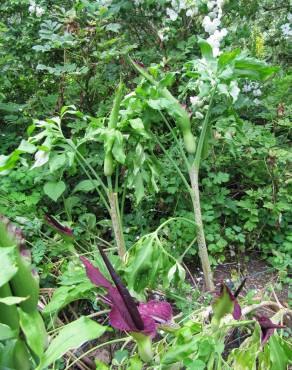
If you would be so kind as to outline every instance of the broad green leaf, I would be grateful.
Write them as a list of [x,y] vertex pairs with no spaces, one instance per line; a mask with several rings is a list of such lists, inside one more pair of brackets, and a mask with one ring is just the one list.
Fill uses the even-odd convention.
[[20,325],[23,333],[25,334],[26,342],[31,349],[39,358],[43,355],[45,348],[47,345],[47,338],[46,329],[44,323],[40,314],[37,310],[31,311],[33,312],[28,313],[19,308],[18,310],[20,319]]
[[190,342],[182,344],[178,344],[174,346],[170,347],[166,353],[162,356],[161,363],[164,364],[171,364],[176,363],[183,360],[193,353],[195,353],[198,348],[198,344],[196,343],[203,338],[199,335],[193,338]]
[[57,313],[61,309],[71,302],[81,298],[88,297],[89,292],[93,289],[93,285],[88,281],[86,281],[80,284],[69,286],[62,286],[56,289],[50,301],[46,306],[43,311],[43,315],[53,315]]
[[138,205],[143,198],[145,194],[144,184],[143,180],[143,176],[141,172],[139,170],[139,173],[135,176],[134,180],[135,194]]
[[168,99],[164,98],[160,98],[158,99],[149,99],[147,102],[149,106],[153,109],[157,110],[170,109],[171,107],[171,103]]
[[223,68],[224,67],[235,60],[235,59],[240,53],[240,48],[233,50],[229,52],[222,53],[219,57],[218,60],[218,64],[219,68]]
[[260,329],[259,324],[255,323],[254,331],[251,337],[247,338],[241,345],[239,348],[234,349],[231,353],[228,358],[228,362],[233,370],[256,370],[257,357],[261,350],[260,345],[261,340],[260,337]]
[[40,364],[37,369],[40,370],[46,368],[70,350],[75,349],[79,347],[86,342],[95,339],[99,338],[107,329],[96,322],[84,316],[77,320],[65,326],[58,332],[57,336],[53,339],[44,355],[42,356]]
[[138,130],[136,131],[142,130],[144,129],[144,125],[142,119],[140,118],[135,118],[137,119],[133,119],[129,120],[130,124],[133,129]]
[[134,131],[135,131],[142,136],[146,137],[150,137],[149,136],[145,130],[143,122],[141,118],[135,118],[137,119],[133,119],[129,120],[129,122]]
[[62,154],[55,155],[50,159],[49,164],[50,172],[53,173],[62,167],[63,167],[66,162],[66,156],[63,152]]
[[201,156],[202,159],[206,159],[208,156],[210,148],[210,142],[212,135],[212,129],[211,125],[209,125],[206,131],[205,137],[204,140],[202,149]]
[[137,289],[137,285],[142,283],[140,278],[142,273],[147,278],[146,272],[153,268],[152,259],[154,247],[154,239],[151,237],[145,237],[139,240],[134,247],[133,252],[130,257],[128,265],[126,269],[128,286],[129,289],[134,291],[141,289]]
[[213,55],[213,51],[211,46],[206,40],[200,39],[198,42],[198,43],[200,47],[202,56],[207,60],[211,60],[214,59]]
[[7,325],[0,323],[0,341],[8,340],[9,339],[16,338],[18,334],[17,335],[17,331],[13,330]]
[[11,297],[0,298],[0,303],[2,303],[6,305],[15,305],[20,303],[28,299],[28,297],[23,297],[9,296]]
[[141,360],[138,356],[137,354],[136,356],[132,357],[129,362],[129,364],[127,368],[127,370],[142,370],[143,366],[143,364]]
[[96,180],[91,180],[87,179],[80,182],[76,185],[73,191],[73,193],[80,191],[83,192],[87,192],[95,190],[99,185],[99,182]]
[[98,359],[95,359],[95,362],[96,370],[110,370],[109,366],[105,364],[105,363]]
[[85,213],[81,215],[80,214],[79,219],[80,223],[82,223],[89,229],[94,229],[96,226],[96,218],[95,214],[91,213]]
[[[16,254],[15,247],[11,247],[1,248],[2,241],[1,234],[0,236],[0,287],[7,283],[16,273],[18,270],[16,262]],[[3,232],[1,225],[5,226],[0,222],[0,234],[2,229]]]
[[34,145],[30,143],[25,140],[22,140],[18,148],[17,148],[18,150],[23,152],[26,153],[30,153],[30,154],[34,153],[37,149]]
[[268,65],[264,62],[253,58],[239,58],[235,60],[235,74],[239,77],[243,77],[255,80],[265,80],[274,73],[278,71],[280,69],[277,67],[273,67]]
[[[286,354],[284,347],[281,342],[282,342],[281,338],[276,334],[275,334],[270,337],[268,344],[270,349],[270,357],[272,364],[271,370],[285,370],[287,367],[289,360]],[[291,349],[290,347],[290,360],[291,358]]]
[[64,192],[66,188],[66,186],[64,182],[62,181],[58,181],[60,182],[47,182],[44,186],[44,191],[46,195],[54,201],[56,202],[59,198]]
[[262,351],[262,352],[259,353],[258,358],[258,369],[260,370],[264,370],[271,369],[271,368],[270,349],[268,345],[265,345]]
[[126,158],[123,147],[123,135],[118,131],[116,131],[115,134],[115,138],[112,149],[112,153],[114,157],[119,163],[124,164]]

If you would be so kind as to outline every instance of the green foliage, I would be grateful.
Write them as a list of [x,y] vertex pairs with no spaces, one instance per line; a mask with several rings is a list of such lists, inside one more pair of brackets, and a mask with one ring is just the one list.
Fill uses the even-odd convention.
[[[215,55],[212,35],[204,25],[205,16],[216,17],[215,3],[203,0],[173,1],[169,0],[43,1],[1,1],[0,45],[0,212],[21,226],[31,247],[32,265],[23,265],[16,247],[8,243],[0,224],[0,233],[5,243],[0,249],[0,319],[5,311],[9,320],[0,323],[0,367],[14,368],[13,356],[28,358],[27,348],[47,366],[56,360],[56,369],[64,367],[60,359],[68,351],[103,333],[105,329],[85,317],[59,329],[44,357],[45,340],[38,341],[38,333],[45,333],[38,311],[24,310],[33,293],[16,293],[22,275],[33,267],[38,267],[42,287],[55,289],[43,311],[48,328],[72,304],[84,299],[78,310],[77,315],[87,313],[88,299],[94,307],[102,308],[102,301],[94,302],[93,289],[76,261],[76,254],[94,254],[96,262],[102,270],[102,265],[95,251],[97,242],[111,249],[111,258],[133,295],[143,299],[152,290],[163,291],[186,317],[201,306],[199,290],[191,288],[186,278],[185,263],[193,268],[198,262],[197,234],[188,182],[190,165],[195,162],[200,168],[199,190],[203,222],[210,260],[213,265],[231,260],[235,261],[256,251],[280,272],[281,283],[290,283],[289,272],[292,266],[291,193],[291,69],[289,65],[291,22],[291,12],[288,2],[270,0],[224,1],[220,28],[229,31],[220,42],[220,55]],[[288,345],[282,337],[275,334],[261,352],[259,328],[256,324],[251,336],[223,359],[224,336],[201,325],[201,318],[196,316],[197,321],[184,322],[179,330],[155,344],[158,369],[179,366],[194,368],[284,369],[289,360]],[[127,253],[122,264],[116,255],[116,237],[108,195],[110,191],[116,194],[118,227],[123,230]],[[122,348],[116,351],[112,366],[140,370],[143,365],[138,355]],[[43,221],[45,213],[54,214],[63,225],[74,228],[74,239],[66,240]],[[68,328],[70,336],[83,328],[86,333],[68,346],[62,342]],[[38,365],[31,360],[22,362],[23,369]],[[108,367],[95,359],[97,368]],[[132,68],[129,55],[139,73]]]

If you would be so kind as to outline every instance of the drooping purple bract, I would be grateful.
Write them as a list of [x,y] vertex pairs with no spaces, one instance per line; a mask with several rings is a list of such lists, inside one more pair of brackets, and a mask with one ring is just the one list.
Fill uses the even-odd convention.
[[56,231],[60,234],[67,237],[72,238],[73,238],[73,230],[68,227],[63,225],[52,216],[47,214],[45,215],[45,219],[49,226],[50,226]]
[[[121,292],[108,281],[97,268],[93,266],[91,262],[84,257],[80,257],[80,258],[86,269],[87,275],[91,282],[98,287],[102,287],[106,289],[108,293],[107,296],[107,301],[111,308],[109,315],[109,319],[110,323],[113,327],[123,331],[138,332],[154,337],[157,331],[158,324],[164,324],[170,321],[172,317],[172,310],[171,305],[167,302],[163,302],[152,300],[146,303],[138,303],[137,308],[139,318],[140,318],[143,324],[143,329],[138,329],[137,320],[130,311],[125,301],[128,298],[122,297]],[[131,301],[135,303],[133,297]]]
[[286,327],[278,324],[275,324],[268,318],[264,316],[256,316],[256,318],[260,326],[261,330],[261,341],[262,345],[264,345],[272,335],[274,333],[275,329],[282,329]]
[[230,298],[234,305],[233,312],[232,314],[234,319],[237,320],[239,320],[241,316],[241,308],[238,302],[237,301],[236,297],[231,291],[228,286],[225,286]]
[[216,292],[216,296],[215,300],[212,305],[213,311],[213,315],[214,319],[218,322],[227,314],[232,314],[235,320],[239,320],[241,316],[241,309],[239,304],[238,303],[236,298],[229,288],[224,282],[220,286],[219,291]]

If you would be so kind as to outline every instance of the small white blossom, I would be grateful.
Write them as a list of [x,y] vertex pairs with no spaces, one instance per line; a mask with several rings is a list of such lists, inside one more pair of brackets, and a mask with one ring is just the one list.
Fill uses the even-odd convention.
[[198,119],[203,119],[204,118],[203,114],[197,111],[196,113],[195,111],[195,117]]
[[256,97],[258,97],[262,95],[262,93],[260,89],[256,89],[253,91],[253,95]]
[[237,100],[240,92],[240,87],[239,89],[237,81],[232,81],[230,84],[230,94],[233,99],[233,103]]
[[37,17],[41,17],[45,12],[45,11],[42,7],[38,6],[36,6],[35,11],[35,13]]
[[196,7],[192,8],[189,8],[186,13],[187,18],[188,17],[191,17],[198,14],[199,12],[198,8]]
[[30,5],[28,11],[29,9],[29,13],[32,14],[35,12],[35,6],[34,5]]
[[255,105],[259,105],[260,104],[260,100],[257,98],[253,100],[253,101]]
[[288,21],[291,22],[292,22],[292,13],[289,13],[287,16]]
[[208,10],[211,10],[216,6],[216,2],[214,1],[209,1],[207,4]]
[[167,8],[166,11],[167,15],[169,16],[170,20],[174,21],[178,18],[178,14],[172,9],[171,8]]
[[220,20],[217,18],[212,21],[210,17],[209,16],[205,16],[202,24],[204,28],[207,33],[212,34],[216,31],[220,24]]
[[292,36],[292,29],[290,28],[290,24],[288,23],[284,24],[281,27],[282,33],[284,37],[287,37]]
[[243,87],[243,92],[250,92],[252,89],[251,85],[247,84],[246,83]]
[[200,100],[201,99],[197,96],[194,96],[190,97],[190,100],[191,104],[195,106],[198,105],[198,104]]

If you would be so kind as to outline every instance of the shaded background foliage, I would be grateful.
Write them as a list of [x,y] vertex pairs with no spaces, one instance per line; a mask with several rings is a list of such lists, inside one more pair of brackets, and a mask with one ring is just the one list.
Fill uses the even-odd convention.
[[[5,155],[18,146],[33,118],[41,119],[58,114],[62,106],[74,104],[81,111],[99,120],[108,114],[114,90],[121,76],[126,81],[129,91],[136,86],[137,77],[125,59],[128,53],[148,66],[153,62],[163,76],[170,79],[171,89],[191,110],[190,98],[192,89],[187,83],[185,62],[199,55],[198,37],[204,35],[202,25],[206,4],[202,1],[199,14],[190,18],[183,14],[172,22],[165,13],[167,1],[141,1],[136,4],[132,1],[48,1],[38,3],[45,10],[41,16],[29,11],[29,0],[3,1],[0,6],[1,17],[0,28],[0,154]],[[277,268],[284,271],[291,265],[292,235],[291,222],[291,150],[289,146],[291,138],[291,70],[289,66],[290,52],[288,38],[283,35],[281,26],[287,23],[288,1],[230,1],[225,3],[225,14],[223,21],[229,32],[224,42],[226,49],[239,47],[251,55],[281,66],[280,72],[272,79],[261,85],[242,84],[240,97],[232,109],[219,96],[213,116],[213,149],[211,155],[203,162],[201,187],[203,216],[207,240],[213,263],[222,262],[230,256],[239,256],[246,251],[259,251]],[[110,239],[109,221],[99,199],[87,189],[76,192],[72,191],[85,176],[73,168],[64,171],[67,187],[66,194],[55,204],[43,192],[44,177],[49,176],[51,180],[58,180],[60,172],[37,174],[21,167],[0,178],[0,212],[23,224],[31,236],[43,232],[43,214],[48,211],[59,215],[61,219],[72,221],[79,236],[88,241],[96,231],[106,239]],[[137,237],[149,232],[159,225],[161,219],[176,216],[188,217],[191,211],[190,199],[174,169],[160,150],[154,145],[146,150],[154,152],[159,173],[158,192],[154,191],[150,175],[145,174],[143,188],[138,196],[136,188],[126,193],[124,223],[127,243],[130,247]],[[192,227],[182,222],[177,222],[163,232],[168,249],[179,256],[193,238]],[[181,160],[168,132],[164,129],[160,118],[150,111],[157,120],[157,133],[179,166]],[[56,257],[61,250],[37,240],[33,252],[35,263],[40,264],[45,256]],[[79,139],[84,133],[86,122],[75,117],[65,124],[66,135]],[[102,149],[90,143],[83,149],[95,169],[102,166]],[[193,247],[188,254],[192,261],[197,252]],[[53,266],[48,263],[43,269],[49,271]]]

